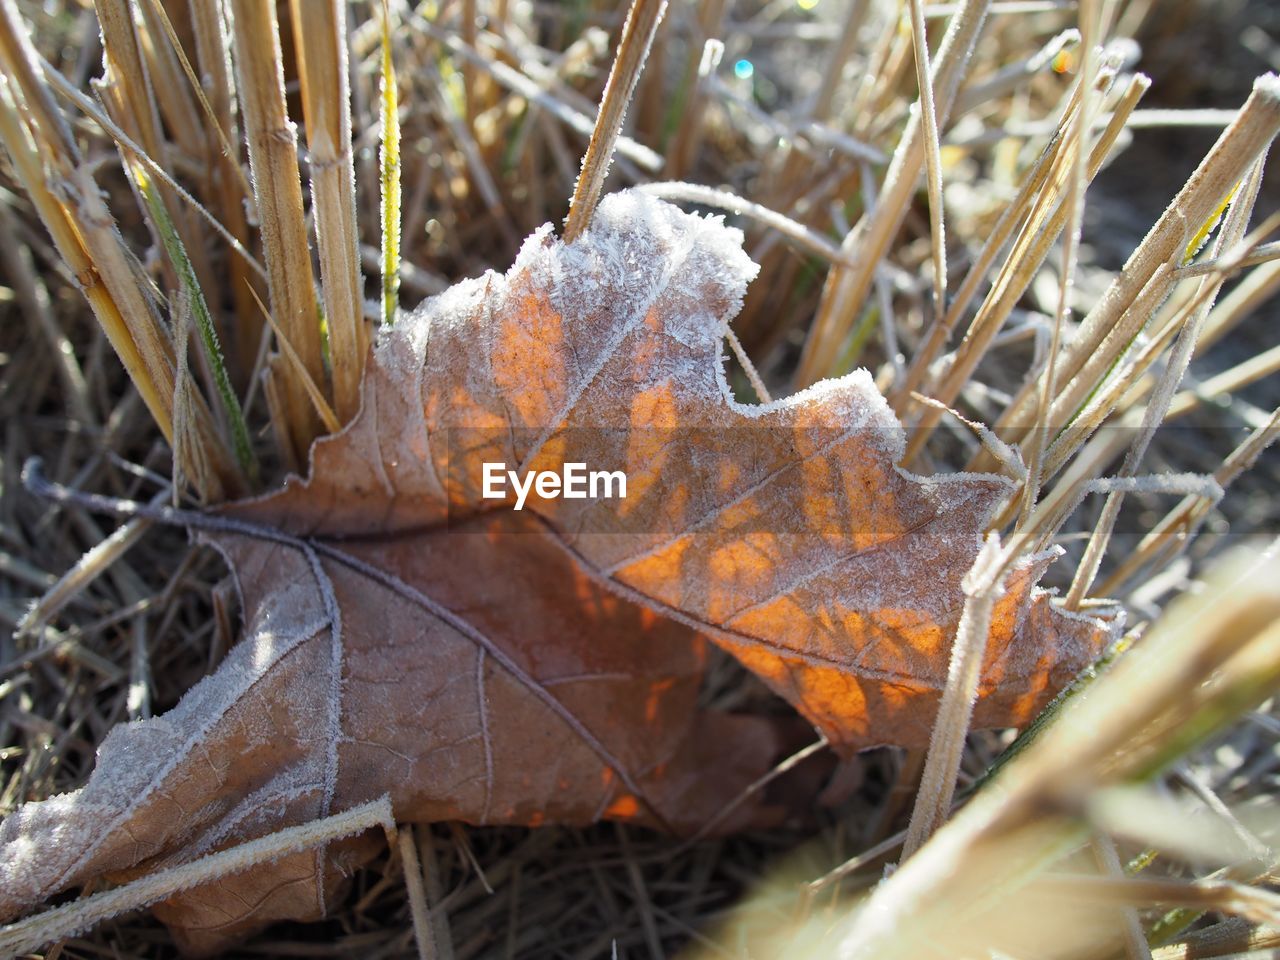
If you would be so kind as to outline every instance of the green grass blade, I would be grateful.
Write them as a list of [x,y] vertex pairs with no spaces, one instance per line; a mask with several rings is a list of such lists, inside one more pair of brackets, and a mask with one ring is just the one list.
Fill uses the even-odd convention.
[[381,186],[381,298],[383,322],[388,326],[394,323],[398,305],[400,257],[401,204],[400,137],[397,84],[392,55],[389,9],[384,0],[382,25],[380,182]]
[[133,176],[147,205],[167,254],[189,299],[200,337],[231,432],[233,449],[239,466],[252,481],[257,479],[257,464],[253,454],[248,428],[239,401],[231,384],[219,338],[205,299],[184,245],[152,180],[140,165],[133,165]]

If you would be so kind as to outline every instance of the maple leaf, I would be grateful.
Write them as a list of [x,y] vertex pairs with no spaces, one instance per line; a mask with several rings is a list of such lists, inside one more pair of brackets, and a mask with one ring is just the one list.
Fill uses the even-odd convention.
[[[865,369],[821,383],[783,401],[751,406],[736,402],[725,378],[724,336],[757,269],[741,249],[742,235],[715,217],[701,219],[640,193],[626,191],[605,197],[584,240],[565,246],[545,227],[528,239],[509,274],[459,284],[384,339],[365,392],[365,416],[337,438],[317,444],[310,481],[291,480],[282,493],[243,513],[300,534],[357,535],[365,530],[444,526],[496,508],[483,494],[484,463],[501,463],[528,475],[575,462],[627,475],[626,499],[529,498],[523,510],[536,515],[552,542],[597,584],[715,640],[787,698],[845,754],[877,744],[926,745],[964,598],[960,583],[976,556],[991,510],[1013,487],[992,474],[913,475],[895,466],[904,451],[903,431]],[[1022,726],[1111,638],[1116,624],[1062,610],[1035,583],[1057,553],[1045,552],[1014,567],[993,616],[977,726]]]
[[[97,769],[82,791],[23,807],[0,826],[0,913],[10,914],[99,875],[142,871],[337,811],[389,791],[399,820],[582,824],[605,816],[688,830],[703,824],[773,757],[774,740],[763,722],[696,711],[705,636],[730,652],[791,702],[845,754],[873,745],[927,743],[963,598],[960,582],[974,560],[988,515],[1010,485],[988,474],[917,477],[898,469],[903,432],[864,370],[761,407],[736,403],[724,379],[723,336],[755,271],[736,231],[633,192],[606,197],[585,236],[566,246],[545,227],[528,239],[510,272],[459,284],[383,334],[369,366],[358,419],[313,448],[310,474],[270,496],[225,507],[202,535],[226,554],[241,587],[247,637],[167,715],[114,730],[101,747]],[[1035,585],[1051,554],[1015,568],[994,614],[976,726],[1023,725],[1110,637],[1110,624],[1057,610]],[[357,839],[287,858],[169,900],[157,910],[196,949],[213,949],[252,926],[281,917],[317,917],[369,843]],[[519,477],[576,463],[626,474],[626,498],[530,496],[520,511],[485,496],[485,463],[509,466]]]

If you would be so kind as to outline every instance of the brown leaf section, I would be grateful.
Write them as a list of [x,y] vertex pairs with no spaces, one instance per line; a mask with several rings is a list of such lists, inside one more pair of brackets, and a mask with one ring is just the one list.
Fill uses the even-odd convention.
[[[1006,483],[990,475],[912,476],[894,466],[904,447],[900,428],[864,371],[761,408],[736,404],[724,382],[723,334],[755,269],[740,249],[741,234],[638,194],[606,197],[586,236],[566,247],[545,228],[528,240],[511,271],[458,285],[383,335],[365,380],[361,415],[342,433],[315,446],[310,478],[222,513],[239,530],[209,535],[235,569],[246,609],[246,638],[166,716],[116,729],[104,742],[95,774],[80,792],[25,806],[0,825],[0,913],[8,916],[93,877],[175,862],[389,793],[402,820],[584,824],[606,816],[687,831],[705,823],[774,757],[774,738],[763,722],[696,711],[707,637],[727,649],[795,705],[845,753],[879,743],[926,743],[980,530]],[[1023,724],[1107,639],[1106,624],[1061,613],[1033,586],[1050,556],[1016,570],[994,619],[978,722],[993,726]],[[318,917],[369,844],[356,841],[274,863],[168,901],[159,911],[196,950],[214,949],[244,930],[279,917]],[[574,463],[627,473],[626,499],[530,499],[522,513],[482,496],[485,461],[525,473]]]
[[[96,772],[81,792],[21,808],[1,827],[4,914],[12,913],[60,889],[112,871],[165,865],[353,806],[389,791],[398,818],[423,821],[462,819],[475,823],[586,824],[605,816],[689,831],[705,822],[767,764],[774,750],[769,726],[749,718],[697,714],[694,708],[706,650],[686,628],[612,595],[581,573],[530,518],[492,513],[454,528],[331,543],[220,534],[215,541],[234,564],[252,622],[224,663],[165,716],[119,728],[103,743]],[[211,949],[244,930],[276,918],[318,918],[354,858],[351,845],[335,845],[323,856],[301,854],[170,901],[160,913],[194,950]]]

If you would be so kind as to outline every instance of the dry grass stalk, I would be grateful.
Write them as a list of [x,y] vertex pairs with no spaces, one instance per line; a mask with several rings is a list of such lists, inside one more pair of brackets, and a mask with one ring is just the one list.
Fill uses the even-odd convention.
[[[965,114],[997,98],[1018,90],[1021,84],[1053,65],[1059,56],[1080,45],[1082,41],[1080,30],[1073,27],[1059,32],[1051,38],[1033,54],[1007,66],[1000,68],[988,77],[974,81],[961,91],[953,109],[959,114]],[[997,12],[998,3],[993,5],[993,13]]]
[[1005,206],[952,300],[945,314],[932,322],[922,344],[915,351],[905,377],[900,383],[895,383],[891,395],[895,410],[901,417],[912,393],[920,389],[940,349],[944,346],[962,315],[966,312],[1001,250],[1032,209],[1032,201],[1043,187],[1062,143],[1061,134],[1055,133],[1025,175],[1017,193]]
[[[479,76],[476,66],[473,61],[465,61],[462,66],[463,70],[463,97],[465,109],[465,120],[469,128],[474,129],[479,109],[477,88]],[[476,0],[462,0],[459,12],[461,23],[461,34],[463,42],[474,48],[476,44],[478,21],[478,13]]]
[[180,491],[186,487],[184,468],[186,463],[193,463],[199,469],[205,469],[204,452],[200,444],[200,439],[191,428],[195,392],[188,369],[188,347],[193,329],[191,303],[185,288],[179,287],[175,293],[171,311],[176,349],[176,372],[173,403],[174,415],[174,432],[171,486],[173,506],[177,507],[180,501]]
[[[46,63],[43,72],[51,84],[114,139],[140,198],[154,233],[160,241],[177,290],[184,293],[195,311],[202,350],[198,355],[200,369],[209,392],[220,399],[223,425],[228,433],[241,473],[250,480],[256,479],[257,468],[240,404],[232,388],[216,324],[207,304],[191,255],[166,207],[161,191],[185,206],[182,211],[196,213],[226,240],[241,262],[253,270],[260,270],[250,253],[155,160],[144,152],[141,146],[88,98],[75,89],[68,80]],[[186,364],[178,362],[179,370]]]
[[[1066,226],[1069,210],[1062,202],[1064,155],[1059,151],[1035,205],[1028,214],[1017,239],[949,365],[937,383],[928,386],[922,391],[945,404],[953,404],[971,377]],[[1125,121],[1149,85],[1145,78],[1135,77],[1121,97],[1107,126],[1093,145],[1089,158],[1088,175],[1090,179],[1097,175],[1123,129]],[[910,464],[923,448],[940,418],[938,410],[924,410],[916,423],[903,462]],[[1079,124],[1079,100],[1075,110],[1065,123]],[[983,457],[984,470],[992,466]],[[1027,387],[1028,395],[1034,398],[1034,391]],[[979,469],[978,464],[971,464],[969,469]]]
[[[173,345],[159,325],[145,297],[144,287],[91,173],[81,159],[64,120],[38,75],[37,58],[12,0],[0,4],[0,50],[7,88],[0,95],[0,131],[18,176],[54,240],[60,255],[79,279],[86,298],[165,438],[173,442],[173,394],[175,379]],[[242,484],[206,407],[197,398],[192,414],[193,424],[210,469],[204,472],[195,462],[183,465],[200,496],[219,500]]]
[[166,150],[150,82],[144,67],[135,29],[132,4],[118,0],[95,0],[95,10],[102,33],[106,68],[103,79],[108,87],[117,87],[116,92],[107,98],[114,118],[147,153],[162,165],[166,164]]
[[[1147,941],[1141,920],[1133,906],[1126,906],[1121,911],[1125,955],[1130,960],[1152,960],[1151,951]],[[1123,880],[1125,873],[1115,844],[1109,836],[1097,835],[1091,839],[1090,846],[1100,869],[1105,876],[1118,880]]]
[[1280,343],[1178,394],[1172,401],[1166,422],[1187,414],[1201,405],[1204,401],[1223,398],[1280,371]]
[[[873,282],[875,265],[879,263],[901,224],[924,162],[925,135],[919,110],[910,119],[896,149],[874,213],[846,236],[843,245],[862,266],[852,271],[836,270],[828,276],[820,304],[794,379],[800,388],[821,379],[840,342],[853,326]],[[957,91],[986,17],[991,0],[966,0],[953,18],[941,45],[931,78],[939,129],[945,127]]]
[[[1191,495],[1185,498],[1154,526],[1131,552],[1123,558],[1094,593],[1113,595],[1124,583],[1145,566],[1153,564],[1164,566],[1186,548],[1216,501],[1201,496]],[[1262,453],[1280,437],[1280,409],[1273,411],[1267,421],[1256,428],[1228,455],[1211,476],[1224,492],[1243,472],[1251,467]]]
[[1155,904],[1188,906],[1232,914],[1257,924],[1274,924],[1280,920],[1280,895],[1228,881],[1203,880],[1190,882],[1075,876],[1052,877],[1044,884],[1048,890],[1065,898],[1077,898],[1091,903],[1106,898],[1132,904],[1151,905]]
[[[89,550],[51,586],[41,596],[26,612],[15,627],[15,635],[36,633],[89,586],[92,581],[103,574],[133,546],[137,543],[151,526],[151,522],[143,519],[132,519],[123,524]],[[152,500],[152,504],[158,504],[169,498],[171,492],[166,489],[157,494]]]
[[871,5],[869,0],[854,0],[843,19],[838,40],[832,47],[824,68],[813,105],[809,112],[809,119],[818,123],[824,123],[831,117],[836,100],[835,96],[848,63],[856,51],[859,41],[859,32],[865,24]]
[[1028,446],[1027,460],[1028,470],[1021,495],[1020,521],[1024,526],[1029,519],[1040,491],[1042,464],[1050,402],[1056,391],[1056,365],[1064,326],[1068,319],[1070,298],[1073,292],[1084,214],[1085,196],[1089,180],[1087,145],[1089,132],[1093,129],[1094,110],[1096,99],[1094,85],[1099,65],[1095,42],[1098,38],[1102,12],[1097,0],[1081,0],[1080,18],[1083,53],[1080,81],[1079,120],[1067,134],[1066,143],[1070,160],[1066,201],[1067,218],[1065,222],[1066,242],[1063,247],[1059,293],[1044,370],[1040,375],[1034,427]]
[[[1033,550],[1046,548],[1063,525],[1079,506],[1089,491],[1090,484],[1104,474],[1122,452],[1127,441],[1122,431],[1104,431],[1083,446],[1069,463],[1060,479],[1040,499],[1030,517],[1020,528],[1020,532],[1034,540]],[[1017,505],[1015,500],[992,526],[998,528],[1013,520]]]
[[[36,335],[44,338],[48,344],[50,354],[56,359],[56,371],[61,380],[69,412],[80,423],[94,425],[98,418],[92,407],[84,372],[66,335],[60,328],[52,312],[48,289],[35,272],[29,248],[15,243],[0,244],[0,263],[28,322]],[[0,233],[11,238],[18,237],[17,223],[7,204],[0,204]]]
[[927,34],[923,9],[923,0],[909,0],[908,7],[919,96],[917,108],[922,116],[925,153],[925,165],[931,230],[930,235],[933,269],[933,301],[935,317],[942,317],[946,311],[947,265],[946,255],[945,214],[943,203],[942,168],[939,125],[932,83]]
[[[664,174],[669,180],[681,180],[696,161],[702,135],[707,83],[710,71],[702,69],[707,64],[707,43],[721,36],[726,8],[726,0],[710,0],[698,5],[693,23],[696,28],[687,41],[687,61],[681,81],[681,88],[685,96],[675,132],[666,148],[666,163]],[[652,74],[660,83],[661,78],[656,68]]]
[[140,21],[137,33],[156,104],[176,146],[189,157],[205,157],[209,145],[207,132],[201,121],[194,94],[199,88],[199,84],[190,82],[192,74],[168,16],[160,0],[140,0],[138,7]]
[[[1055,475],[1070,459],[1079,447],[1115,409],[1116,405],[1126,392],[1126,381],[1132,372],[1126,370],[1126,376],[1116,378],[1106,385],[1103,379],[1123,358],[1109,352],[1090,359],[1085,368],[1099,377],[1094,383],[1102,387],[1089,398],[1088,404],[1068,424],[1062,425],[1053,438],[1045,457],[1044,477],[1048,478]],[[1165,264],[1156,271],[1153,282],[1143,290],[1115,329],[1114,343],[1124,344],[1132,341],[1158,307],[1159,301],[1168,292],[1164,284],[1172,270]]]
[[301,385],[315,414],[319,419],[327,433],[337,433],[343,424],[328,403],[321,388],[310,376],[301,357],[293,346],[287,335],[263,303],[258,300],[258,308],[275,336],[282,353],[272,361],[287,364],[291,374]]
[[[1054,441],[1049,460],[1051,472],[1056,473],[1074,456],[1080,445],[1113,410],[1127,411],[1120,426],[1133,426],[1134,407],[1152,390],[1155,380],[1146,372],[1181,328],[1186,317],[1199,303],[1205,302],[1207,295],[1203,289],[1194,302],[1180,302],[1178,312],[1165,322],[1155,321],[1160,329],[1130,364],[1125,377],[1114,377],[1095,394],[1090,403]],[[1203,400],[1234,392],[1274,371],[1280,361],[1280,350],[1272,348],[1213,377],[1197,387],[1173,398],[1165,422],[1184,415],[1199,406]],[[1216,306],[1205,324],[1205,332],[1197,341],[1197,349],[1207,347],[1211,334],[1221,335],[1221,326],[1226,326],[1238,319],[1238,311],[1233,306],[1225,315]],[[1142,317],[1150,313],[1150,309],[1134,305],[1133,316]],[[1211,330],[1216,316],[1223,316],[1218,332]]]
[[[1193,236],[1212,217],[1224,198],[1280,131],[1280,77],[1270,73],[1255,82],[1253,93],[1242,107],[1235,121],[1228,127],[1123,268],[1094,309],[1083,319],[1078,333],[1061,358],[1062,389],[1058,393],[1050,415],[1050,423],[1066,424],[1097,379],[1079,375],[1090,359],[1118,356],[1128,344],[1117,344],[1111,332],[1162,267],[1179,267]],[[996,424],[997,431],[1008,441],[1015,441],[1027,431],[1023,423],[1035,394],[1030,386],[1022,390]],[[1173,281],[1172,274],[1158,286],[1156,293],[1165,293]]]
[[[536,104],[576,132],[588,137],[593,136],[595,124],[589,116],[550,93],[531,77],[538,75],[532,68],[529,76],[501,61],[485,57],[453,35],[443,31],[416,13],[411,20],[414,28],[440,42],[451,51],[469,62],[474,62],[492,76],[498,83],[532,103]],[[625,158],[648,172],[657,173],[663,168],[664,159],[651,149],[619,132],[614,148],[619,156]]]
[[[1091,359],[1085,369],[1093,368],[1101,381],[1075,418],[1056,435],[1046,455],[1046,475],[1053,476],[1067,464],[1084,442],[1117,410],[1127,411],[1118,426],[1135,430],[1139,425],[1133,414],[1140,419],[1146,416],[1145,409],[1135,407],[1157,383],[1147,372],[1152,367],[1191,318],[1210,305],[1220,286],[1221,278],[1214,282],[1203,282],[1192,299],[1183,302],[1162,328],[1133,356],[1123,358],[1124,366],[1116,374],[1096,358]],[[1127,343],[1135,337],[1144,320],[1155,312],[1155,303],[1163,293],[1163,282],[1154,282],[1146,288],[1115,330],[1115,343]],[[1236,383],[1235,390],[1265,366],[1265,354],[1261,364],[1246,363],[1243,370],[1228,374],[1220,382],[1224,388]],[[1224,260],[1238,258],[1251,244],[1247,241]],[[1278,215],[1274,215],[1254,233],[1265,236],[1270,230],[1269,225]],[[1157,271],[1157,280],[1161,281],[1170,271],[1166,264]],[[1182,403],[1182,412],[1186,412],[1185,399]],[[1113,358],[1113,365],[1121,358]]]
[[[124,0],[95,0],[95,9],[102,33],[106,70],[97,88],[111,116],[157,165],[167,172],[171,169],[168,146],[162,130],[151,80],[147,72],[134,20],[134,5]],[[166,185],[160,188],[163,203],[179,234],[203,286],[211,287],[212,272],[194,226],[176,194]]]
[[991,533],[962,584],[967,597],[953,643],[946,684],[943,690],[913,811],[902,849],[902,859],[910,858],[943,823],[952,806],[956,781],[979,687],[994,607],[1003,591],[1002,578],[1010,555],[1001,546],[998,534]]
[[359,405],[359,387],[369,340],[363,318],[356,212],[356,197],[351,141],[350,93],[348,81],[346,13],[337,0],[292,0],[290,7],[308,142],[314,222],[328,332],[334,407],[341,423],[353,418]]
[[[271,313],[285,333],[314,384],[327,384],[322,358],[319,313],[309,253],[297,157],[297,133],[287,114],[275,4],[246,0],[230,0],[239,93],[268,277]],[[291,364],[274,363],[270,375],[280,377],[277,396],[286,406],[273,409],[273,419],[280,435],[288,440],[283,452],[296,463],[305,463],[308,449],[320,428],[307,393]]]
[[[1220,275],[1203,279],[1194,301],[1195,307],[1179,330],[1167,364],[1154,389],[1154,394],[1144,411],[1141,426],[1126,454],[1119,476],[1126,477],[1135,475],[1156,430],[1165,419],[1174,394],[1188,367],[1199,336],[1223,279]],[[1109,495],[1074,577],[1065,601],[1073,609],[1079,607],[1097,575],[1124,497],[1124,492],[1118,490]],[[1259,159],[1246,178],[1244,189],[1239,191],[1214,245],[1215,257],[1234,247],[1244,236],[1262,180],[1263,164]]]
[[399,826],[397,833],[397,850],[400,856],[409,901],[411,918],[419,960],[436,960],[437,954],[423,882],[423,877],[412,825],[406,824]]
[[666,0],[633,0],[621,34],[614,62],[607,81],[592,135],[582,162],[581,170],[571,201],[564,232],[564,240],[567,244],[577,238],[588,225],[604,184],[626,113],[658,26],[666,9]]
[[[440,960],[454,960],[455,955],[454,940],[451,929],[440,862],[433,831],[425,828],[418,836],[418,850],[424,876],[426,897],[431,910],[430,914],[434,943],[439,954]],[[490,897],[494,891],[488,880],[466,845],[466,837],[457,824],[451,823],[457,842],[463,846],[465,856],[476,875],[480,887]]]
[[1251,271],[1233,290],[1220,300],[1211,313],[1201,340],[1202,348],[1206,349],[1235,327],[1241,319],[1256,311],[1260,305],[1280,289],[1280,262],[1272,262]]
[[[1227,271],[1228,275],[1244,268],[1280,260],[1280,241],[1261,245]],[[1179,269],[1178,273],[1179,279],[1189,279],[1227,270],[1218,259],[1198,262]]]
[[[265,279],[265,272],[248,249],[207,209],[179,183],[177,179],[144,151],[138,143],[88,97],[76,90],[70,80],[51,68],[46,62],[44,66],[44,76],[51,86],[115,141],[145,202],[148,195],[158,196],[155,190],[161,187],[171,191],[183,208],[193,213],[225,241],[236,256],[234,260],[247,268],[256,279]],[[173,224],[166,207],[161,213],[147,207],[153,225],[159,233],[162,221]],[[154,186],[147,183],[153,176],[156,182]]]

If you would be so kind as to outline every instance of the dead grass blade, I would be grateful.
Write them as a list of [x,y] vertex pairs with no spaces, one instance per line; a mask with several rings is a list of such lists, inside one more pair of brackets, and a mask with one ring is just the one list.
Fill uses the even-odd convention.
[[[143,283],[89,168],[81,158],[63,117],[40,79],[38,59],[12,0],[0,2],[0,52],[5,82],[0,95],[0,132],[20,182],[34,203],[61,256],[76,277],[97,318],[165,438],[174,444],[173,394],[176,374],[173,345],[147,303]],[[208,471],[193,461],[183,467],[201,497],[216,500],[241,488],[237,472],[203,402],[195,398],[192,421]]]
[[[925,135],[920,110],[912,114],[896,149],[874,212],[866,221],[855,225],[842,244],[860,266],[853,271],[837,270],[828,275],[820,306],[804,348],[795,378],[796,387],[806,387],[824,376],[837,348],[854,324],[874,280],[874,271],[902,223],[925,159]],[[938,52],[931,80],[939,129],[945,127],[959,86],[986,17],[991,0],[966,0],[952,19]]]
[[[723,45],[720,41],[726,9],[726,0],[709,0],[697,6],[697,14],[693,22],[696,34],[687,39],[687,62],[680,86],[685,95],[670,105],[671,110],[681,100],[676,129],[669,143],[665,144],[666,159],[665,176],[671,180],[682,180],[696,161],[703,128],[706,95],[709,79],[719,61],[715,46],[719,43],[719,53],[723,54]],[[658,72],[653,71],[658,83],[663,79]]]
[[[1082,372],[1090,362],[1112,364],[1129,344],[1112,332],[1141,295],[1158,304],[1174,281],[1171,269],[1181,266],[1192,237],[1213,218],[1225,198],[1280,131],[1280,77],[1269,73],[1255,81],[1253,92],[1237,115],[1119,273],[1101,299],[1081,323],[1079,331],[1061,358],[1060,376],[1062,384],[1049,415],[1049,424],[1064,424],[1071,418],[1099,379]],[[994,427],[1006,441],[1016,441],[1025,433],[1035,390],[1028,385],[1014,400]],[[1161,267],[1168,271],[1162,280],[1156,276]]]
[[[416,13],[411,20],[414,28],[438,41],[453,53],[479,66],[493,77],[498,83],[539,107],[576,132],[588,138],[594,133],[594,124],[591,118],[551,93],[532,78],[535,74],[527,75],[498,59],[489,59],[465,44],[457,37],[441,30]],[[664,164],[663,157],[629,137],[619,134],[615,147],[617,153],[649,173],[661,172]],[[535,65],[529,64],[532,72]]]
[[[1192,495],[1185,498],[1154,526],[1093,592],[1100,595],[1115,595],[1124,583],[1145,566],[1165,567],[1186,548],[1217,501],[1203,496]],[[1276,408],[1264,423],[1255,428],[1225,459],[1213,474],[1213,479],[1224,492],[1236,478],[1255,463],[1259,456],[1280,437],[1280,408]]]
[[[1142,423],[1127,454],[1119,476],[1128,477],[1136,473],[1156,430],[1165,419],[1174,394],[1188,367],[1199,336],[1223,279],[1210,276],[1203,279],[1194,301],[1197,306],[1179,330],[1164,370],[1155,386],[1152,398],[1144,410]],[[1124,497],[1124,492],[1119,490],[1110,494],[1076,571],[1065,601],[1070,608],[1077,609],[1091,587],[1099,569]],[[1259,159],[1247,176],[1243,190],[1238,191],[1222,230],[1215,242],[1214,254],[1219,257],[1224,250],[1234,248],[1244,236],[1262,180],[1263,164]]]
[[[1059,151],[1055,157],[1055,168],[1046,180],[1044,188],[1023,224],[1014,246],[939,382],[923,392],[946,404],[953,403],[984,357],[1066,225],[1069,210],[1063,203],[1063,154]],[[1090,180],[1098,173],[1123,129],[1125,120],[1149,85],[1144,78],[1134,78],[1122,96],[1108,125],[1093,145],[1089,157],[1088,173]],[[941,416],[936,410],[926,410],[921,414],[909,441],[903,464],[911,464],[924,447]],[[988,458],[981,455],[967,467],[974,470],[992,468]],[[1034,400],[1037,377],[1023,391]],[[1102,75],[1104,84],[1114,77],[1113,72]],[[1066,376],[1057,367],[1055,362],[1055,379]],[[1066,123],[1079,123],[1077,111]]]
[[[250,233],[245,204],[253,193],[239,161],[239,137],[232,108],[235,98],[229,40],[221,3],[198,3],[188,5],[200,79],[200,103],[208,112],[208,125],[217,132],[218,149],[211,142],[207,158],[208,180],[204,196],[210,207],[217,210],[230,235],[242,246],[248,245]],[[249,289],[266,296],[265,278],[260,281],[239,258],[233,258],[228,265],[232,301],[234,305],[230,345],[237,386],[244,387],[253,368],[262,336],[262,326]]]
[[1069,306],[1078,263],[1087,187],[1089,180],[1087,145],[1093,127],[1094,109],[1097,99],[1094,85],[1099,66],[1095,43],[1099,38],[1102,11],[1097,0],[1081,0],[1080,17],[1083,56],[1080,77],[1079,120],[1067,134],[1066,145],[1068,158],[1065,232],[1058,297],[1044,370],[1039,375],[1039,392],[1036,403],[1035,422],[1027,453],[1028,474],[1021,493],[1020,524],[1024,526],[1029,520],[1040,491],[1043,456],[1046,444],[1045,434],[1050,405],[1056,391],[1057,362],[1064,325],[1068,322]]
[[[36,274],[29,248],[15,242],[0,244],[0,263],[28,322],[34,333],[45,340],[61,381],[69,411],[81,424],[96,425],[98,417],[91,404],[85,374],[68,338],[60,328],[51,308],[49,292],[42,279]],[[17,222],[7,204],[0,204],[0,234],[12,238],[19,237]]]
[[[323,363],[320,318],[309,252],[297,157],[297,132],[287,116],[276,5],[255,0],[231,0],[230,7],[240,99],[268,275],[271,313],[288,338],[312,382],[325,390],[327,382]],[[287,448],[296,462],[305,463],[311,441],[319,434],[320,427],[307,393],[291,364],[273,366],[281,378],[278,397],[285,403],[279,425],[288,438]]]
[[944,821],[952,806],[957,775],[978,692],[994,607],[1003,591],[1002,577],[1009,558],[994,531],[989,536],[963,583],[966,599],[952,647],[947,679],[934,724],[924,768],[911,819],[903,845],[902,858],[907,860],[922,846]]
[[226,242],[241,265],[248,268],[254,276],[265,279],[265,272],[253,255],[235,235],[193,196],[159,163],[145,152],[141,145],[85,95],[78,91],[70,81],[45,61],[42,62],[44,76],[56,90],[86,116],[99,125],[119,146],[127,168],[136,179],[135,168],[139,168],[149,177],[153,177],[177,202],[197,216]]
[[398,827],[397,835],[397,848],[402,864],[402,868],[409,901],[411,918],[419,960],[436,960],[437,954],[423,882],[423,877],[412,825],[405,824]]
[[933,268],[933,300],[935,317],[942,317],[946,311],[947,268],[940,137],[937,110],[933,91],[928,42],[923,9],[923,0],[909,0],[908,4],[919,98],[918,107],[922,117],[925,154],[925,165],[931,229],[931,245]]
[[967,310],[1001,250],[1032,209],[1032,201],[1045,184],[1062,143],[1061,132],[1053,136],[1024,176],[1017,194],[1006,205],[971,265],[945,314],[934,318],[921,346],[915,351],[903,382],[895,383],[892,395],[894,408],[901,415],[906,409],[911,393],[919,390],[939,352],[946,343],[961,317]]
[[[123,0],[95,0],[95,8],[102,35],[105,71],[97,86],[98,92],[110,115],[158,166],[168,172],[171,168],[168,144],[163,132],[152,81],[147,70],[134,17],[134,4]],[[162,182],[158,189],[163,203],[182,240],[192,266],[203,287],[212,287],[213,275],[193,222],[174,191]]]
[[291,0],[290,8],[308,144],[314,222],[328,334],[334,408],[341,423],[349,421],[358,410],[360,382],[369,341],[363,318],[356,212],[356,196],[352,151],[347,28],[345,6],[336,0]]
[[287,334],[278,324],[265,305],[258,301],[258,307],[275,336],[282,353],[275,361],[284,361],[303,388],[315,414],[328,433],[337,433],[341,428],[341,423],[337,415],[329,405],[319,385],[314,382],[306,371],[303,361],[289,339]]
[[630,100],[633,94],[658,26],[666,9],[666,0],[633,0],[621,34],[613,66],[610,71],[592,135],[582,162],[581,170],[571,201],[563,239],[569,244],[586,229],[599,199]]

